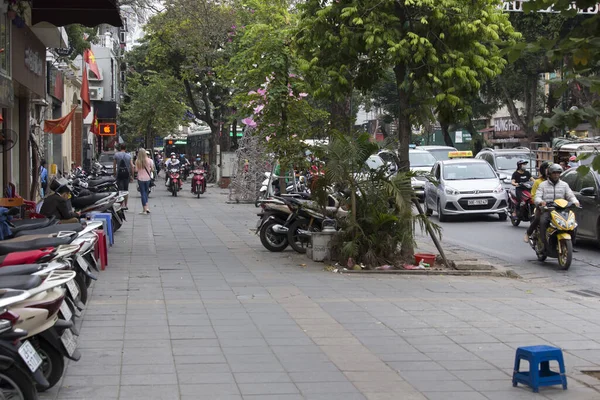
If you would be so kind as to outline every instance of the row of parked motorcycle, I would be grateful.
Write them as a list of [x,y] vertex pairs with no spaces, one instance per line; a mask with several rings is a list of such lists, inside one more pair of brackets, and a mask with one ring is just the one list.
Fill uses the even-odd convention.
[[314,174],[302,174],[296,177],[294,181],[286,183],[286,193],[282,194],[279,187],[277,177],[266,171],[255,206],[262,208],[257,215],[259,219],[256,226],[256,234],[260,236],[261,243],[268,250],[272,252],[280,252],[286,249],[288,245],[298,253],[306,253],[311,243],[311,237],[313,232],[321,232],[324,226],[329,225],[335,228],[335,218],[344,217],[349,213],[340,206],[340,198],[347,195],[332,190],[328,198],[327,206],[323,209],[312,198],[310,188]]
[[[105,236],[100,234],[105,225],[103,221],[81,219],[82,223],[60,224],[53,218],[39,218],[21,219],[22,212],[20,208],[0,208],[0,274],[0,399],[38,400],[38,394],[56,385],[62,377],[67,359],[77,361],[82,357],[77,348],[78,331],[75,321],[83,314],[88,298],[88,289],[97,276],[101,246],[96,243]],[[65,178],[73,187],[72,206],[86,214],[92,211],[112,212],[113,231],[117,230],[125,219],[120,203],[127,193],[115,191],[116,185],[108,179],[88,176],[81,171]],[[51,182],[51,189],[61,183]],[[32,216],[41,217],[33,212]]]

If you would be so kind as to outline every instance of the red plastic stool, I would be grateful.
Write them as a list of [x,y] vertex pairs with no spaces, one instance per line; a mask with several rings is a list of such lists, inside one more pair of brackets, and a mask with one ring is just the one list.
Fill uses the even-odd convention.
[[108,264],[107,248],[106,237],[103,230],[96,230],[95,232],[98,237],[98,240],[96,244],[95,249],[96,256],[100,261],[101,266],[101,270],[105,270],[105,269]]

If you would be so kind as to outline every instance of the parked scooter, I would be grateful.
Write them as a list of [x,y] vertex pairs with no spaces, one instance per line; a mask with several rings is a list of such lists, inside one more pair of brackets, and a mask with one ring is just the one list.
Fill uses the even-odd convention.
[[[510,190],[509,193],[508,212],[512,225],[516,227],[523,221],[529,222],[533,220],[535,212],[535,207],[531,190],[533,186],[533,182],[529,181],[518,184],[522,188],[521,195],[521,202],[518,201],[515,189]],[[516,217],[512,215],[518,207],[518,211]]]
[[[530,242],[531,247],[533,248],[539,261],[545,261],[547,257],[557,258],[561,270],[568,270],[572,262],[573,250],[573,245],[572,240],[578,225],[576,221],[575,213],[568,209],[574,205],[563,199],[558,199],[543,208],[543,212],[550,212],[550,220],[546,232],[540,232],[539,227],[534,233]],[[541,235],[545,235],[546,239],[547,247],[545,247]]]
[[[60,287],[73,280],[76,274],[71,271],[56,271],[51,272],[44,280],[37,276],[27,277],[0,277],[0,287],[12,286],[29,291],[30,297],[9,307],[10,311],[20,316],[14,327],[28,331],[25,338],[29,338],[33,346],[42,359],[42,371],[49,384],[48,388],[54,386],[60,379],[64,370],[64,356],[77,362],[81,356],[77,349],[75,340],[70,329],[74,324],[70,321],[58,319],[58,313],[62,306],[66,291]],[[45,390],[45,387],[38,387],[38,390]]]
[[199,198],[201,194],[203,194],[206,190],[206,186],[205,171],[201,169],[196,169],[192,171],[193,175],[191,185],[191,192]]
[[285,224],[292,212],[284,198],[274,198],[260,201],[261,212],[256,215],[260,217],[256,227],[256,234],[259,234],[261,242],[266,249],[272,252],[280,252],[284,250],[288,247],[287,234],[287,228]]

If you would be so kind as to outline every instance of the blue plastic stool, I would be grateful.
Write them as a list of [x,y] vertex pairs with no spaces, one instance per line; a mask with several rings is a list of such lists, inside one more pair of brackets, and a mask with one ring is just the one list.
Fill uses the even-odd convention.
[[[562,385],[564,391],[567,389],[567,381],[562,351],[560,348],[544,345],[520,347],[516,350],[515,362],[512,382],[514,387],[519,383],[525,384],[531,387],[534,393],[539,392],[539,387],[557,385]],[[520,363],[521,359],[529,361],[529,371],[519,371]],[[549,362],[554,360],[558,362],[560,372],[551,371],[549,367]]]
[[104,213],[92,212],[91,214],[92,220],[102,220],[105,234],[108,237],[110,246],[112,246],[114,243],[112,224],[112,214],[108,213]]

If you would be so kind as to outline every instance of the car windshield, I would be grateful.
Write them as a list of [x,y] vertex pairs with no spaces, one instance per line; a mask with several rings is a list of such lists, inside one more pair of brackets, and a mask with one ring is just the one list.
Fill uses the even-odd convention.
[[114,159],[114,155],[112,154],[101,154],[100,157],[99,162],[102,163],[112,163]]
[[443,172],[443,178],[446,180],[460,180],[483,179],[492,179],[496,178],[496,174],[487,163],[466,163],[462,164],[450,164],[444,165]]
[[448,160],[449,158],[449,152],[454,151],[456,151],[456,149],[450,148],[446,148],[444,149],[428,149],[427,151],[432,154],[435,158],[437,160]]
[[523,159],[529,161],[528,167],[526,168],[530,170],[536,166],[536,160],[528,153],[515,153],[511,154],[500,154],[496,155],[496,168],[499,170],[503,170],[512,171],[516,170],[518,161]]
[[409,159],[411,167],[430,167],[434,165],[436,161],[436,158],[428,152],[419,153],[421,152],[409,152]]

